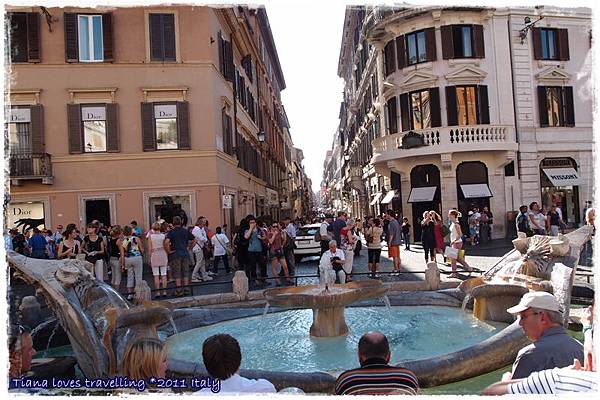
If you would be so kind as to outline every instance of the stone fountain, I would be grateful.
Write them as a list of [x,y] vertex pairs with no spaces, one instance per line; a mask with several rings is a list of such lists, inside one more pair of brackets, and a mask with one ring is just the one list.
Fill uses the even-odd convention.
[[15,270],[15,276],[36,287],[38,292],[44,297],[48,306],[60,322],[68,336],[75,356],[84,375],[88,378],[101,378],[113,376],[117,373],[122,355],[130,342],[141,337],[158,337],[156,327],[171,320],[171,310],[165,307],[152,305],[148,307],[133,307],[117,292],[109,285],[94,279],[91,273],[92,264],[82,260],[44,260],[29,258],[12,251],[8,251],[9,266]]
[[344,335],[349,331],[345,320],[344,307],[359,300],[381,297],[387,292],[381,281],[375,280],[368,281],[356,281],[344,284],[326,284],[324,287],[320,285],[309,285],[300,287],[268,289],[264,291],[264,296],[269,305],[279,307],[313,309],[313,321],[309,334],[316,337],[331,337]]

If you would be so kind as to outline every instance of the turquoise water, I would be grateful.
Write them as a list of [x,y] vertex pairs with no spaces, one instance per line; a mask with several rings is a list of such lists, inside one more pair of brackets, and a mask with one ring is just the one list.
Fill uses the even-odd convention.
[[476,344],[492,336],[507,325],[498,323],[490,324],[479,321],[457,307],[411,306],[407,307],[368,307],[347,308],[345,312],[347,324],[350,330],[349,335],[333,338],[314,338],[309,335],[309,329],[312,322],[312,310],[295,310],[234,320],[192,330],[170,337],[167,341],[169,357],[191,361],[201,361],[201,346],[206,337],[219,333],[227,333],[235,337],[240,343],[242,354],[242,368],[264,370],[296,372],[307,372],[324,371],[337,372],[358,366],[357,353],[358,341],[365,332],[373,330],[381,331],[387,336],[390,343],[393,363],[447,354]]

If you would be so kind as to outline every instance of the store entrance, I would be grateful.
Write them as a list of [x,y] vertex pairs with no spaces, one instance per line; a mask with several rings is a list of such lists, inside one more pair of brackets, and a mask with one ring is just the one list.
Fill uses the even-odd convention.
[[428,165],[421,165],[413,168],[411,172],[411,193],[409,196],[409,202],[412,203],[412,217],[413,241],[421,241],[421,226],[422,216],[425,211],[435,211],[441,215],[441,207],[440,172],[437,166],[430,164]]

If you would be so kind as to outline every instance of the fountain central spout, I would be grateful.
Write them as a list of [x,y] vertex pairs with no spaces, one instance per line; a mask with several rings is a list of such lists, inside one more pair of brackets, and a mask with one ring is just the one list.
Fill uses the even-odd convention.
[[387,290],[380,281],[360,281],[337,285],[331,285],[327,281],[324,288],[318,285],[310,285],[298,287],[269,289],[264,291],[264,295],[270,305],[291,308],[309,308],[313,310],[313,323],[310,329],[310,335],[317,337],[331,337],[345,335],[348,331],[348,327],[345,321],[344,307],[358,300],[372,298],[378,298],[384,295]]

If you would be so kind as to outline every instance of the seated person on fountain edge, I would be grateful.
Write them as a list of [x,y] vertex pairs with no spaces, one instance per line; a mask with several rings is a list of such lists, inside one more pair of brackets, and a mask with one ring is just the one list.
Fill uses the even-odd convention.
[[208,387],[194,393],[196,395],[206,395],[244,393],[276,393],[275,385],[264,379],[249,379],[242,377],[238,374],[241,363],[242,356],[239,344],[237,340],[228,334],[219,334],[209,337],[204,341],[202,350],[203,362],[207,370],[211,377],[220,380],[220,389],[215,393]]
[[343,372],[337,379],[335,389],[335,395],[418,395],[419,388],[418,379],[412,371],[402,368],[389,365],[391,355],[387,338],[382,332],[368,332],[361,337],[358,346],[358,356],[361,367]]
[[346,274],[343,268],[345,261],[345,255],[343,250],[337,248],[337,243],[334,239],[329,242],[329,250],[322,254],[319,266],[321,283],[329,284],[333,284],[338,277],[340,283],[346,283]]
[[33,346],[33,341],[28,327],[21,325],[11,325],[9,335],[9,359],[10,363],[9,376],[12,378],[19,378],[29,371],[31,367],[32,359],[36,352]]
[[576,392],[597,392],[599,388],[597,368],[594,362],[593,351],[593,306],[589,306],[582,318],[584,337],[584,353],[585,353],[583,369],[578,359],[574,359],[572,365],[561,368],[555,368],[534,372],[524,379],[520,379],[498,382],[491,385],[482,391],[482,395],[527,394],[560,394]]
[[545,292],[530,292],[524,294],[519,304],[506,310],[511,314],[518,315],[519,324],[528,338],[533,342],[519,351],[513,366],[512,373],[506,373],[502,380],[527,378],[533,372],[570,366],[575,358],[583,364],[583,347],[580,342],[570,337],[563,325],[563,317],[560,311],[558,302],[552,294]]

